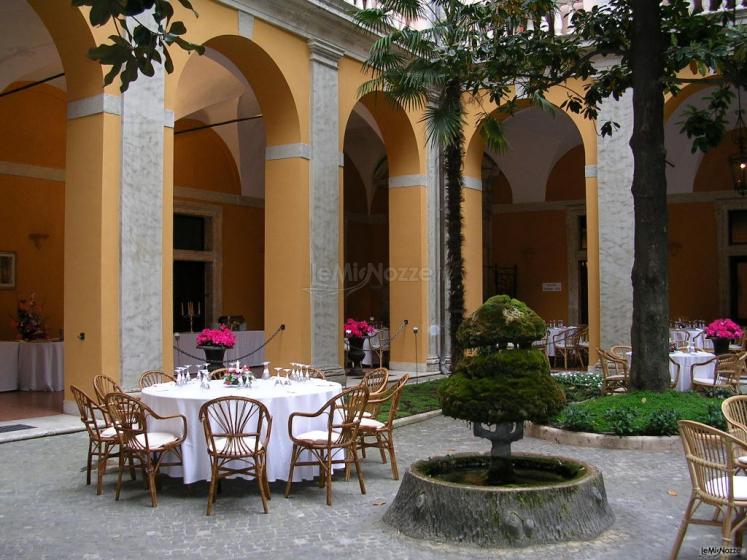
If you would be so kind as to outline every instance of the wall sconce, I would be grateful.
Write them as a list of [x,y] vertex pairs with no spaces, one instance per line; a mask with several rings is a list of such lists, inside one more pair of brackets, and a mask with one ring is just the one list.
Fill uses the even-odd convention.
[[41,249],[41,242],[49,238],[49,234],[39,233],[31,233],[27,236],[32,242],[37,249]]

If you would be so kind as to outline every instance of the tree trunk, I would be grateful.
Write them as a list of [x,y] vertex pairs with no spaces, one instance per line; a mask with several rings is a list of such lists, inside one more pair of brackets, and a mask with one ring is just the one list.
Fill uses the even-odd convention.
[[[462,222],[462,186],[463,182],[462,169],[464,137],[460,127],[459,137],[444,148],[444,169],[446,178],[447,228],[447,270],[449,281],[449,333],[451,349],[451,356],[452,372],[463,356],[463,349],[457,340],[456,333],[464,317],[464,301],[463,264],[462,247],[463,243]],[[461,90],[457,81],[452,81],[447,87],[445,93],[448,97],[447,103],[461,114]]]
[[631,384],[633,388],[660,391],[668,388],[670,381],[668,369],[668,260],[667,207],[663,113],[663,94],[662,79],[664,72],[663,52],[664,48],[659,2],[648,0],[632,0],[633,26],[631,41],[631,59],[633,94],[633,133],[630,141],[634,162],[634,172],[632,189],[635,217],[634,262],[632,274],[633,294],[633,312],[631,338],[633,354]]

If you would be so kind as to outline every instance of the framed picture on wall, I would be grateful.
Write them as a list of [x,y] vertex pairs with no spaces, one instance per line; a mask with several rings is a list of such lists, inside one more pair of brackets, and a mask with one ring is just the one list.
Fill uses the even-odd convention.
[[14,289],[16,282],[16,252],[0,252],[0,289]]

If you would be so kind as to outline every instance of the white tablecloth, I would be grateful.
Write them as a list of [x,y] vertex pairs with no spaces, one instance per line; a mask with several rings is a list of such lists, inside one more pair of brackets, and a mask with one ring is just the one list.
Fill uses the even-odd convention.
[[14,391],[18,389],[18,351],[19,343],[15,341],[0,341],[0,391]]
[[[317,380],[301,383],[294,382],[291,386],[275,385],[275,379],[265,380],[257,379],[250,389],[226,388],[221,380],[212,381],[210,390],[204,390],[195,382],[185,386],[149,387],[142,390],[142,401],[163,417],[182,413],[187,419],[187,438],[182,445],[184,467],[170,467],[162,469],[164,473],[178,477],[183,476],[186,484],[201,480],[210,480],[210,463],[203,428],[198,416],[202,404],[215,398],[232,395],[249,397],[260,401],[266,405],[272,418],[272,430],[267,452],[267,475],[269,481],[287,480],[292,449],[292,443],[288,435],[288,418],[292,412],[315,412],[326,402],[341,391],[341,384]],[[294,421],[294,429],[296,434],[315,429],[326,430],[326,415],[313,419],[298,419]],[[297,467],[294,471],[294,481],[311,479],[319,473],[316,467]],[[160,426],[150,426],[150,430],[169,429],[175,430],[182,422],[169,426],[172,421],[159,422]]]
[[555,357],[555,352],[554,337],[559,334],[566,331],[573,331],[577,328],[574,326],[566,326],[562,327],[553,327],[549,329],[549,334],[547,340],[547,357]]
[[19,343],[18,354],[18,381],[19,389],[23,391],[64,391],[64,342],[37,342]]
[[[200,358],[200,361],[190,357],[175,349],[174,352],[174,367],[180,366],[193,365],[199,362],[204,362],[204,354],[203,350],[197,348],[196,342],[196,338],[199,333],[180,333],[178,342],[174,339],[174,345],[181,350],[187,353]],[[236,344],[233,348],[226,351],[225,356],[226,360],[232,361],[254,350],[264,343],[264,331],[233,331],[236,338]],[[245,364],[252,366],[261,366],[264,360],[264,348],[241,362]]]
[[[690,353],[677,351],[669,354],[670,358],[680,365],[680,374],[676,390],[683,392],[688,391],[692,389],[692,377],[691,370],[693,365],[703,363],[713,358],[713,354],[705,352],[696,352]],[[700,367],[696,369],[696,375],[700,378],[704,378],[713,379],[715,368],[715,362],[705,367]],[[676,374],[676,367],[670,362],[669,366],[670,378],[673,380]],[[630,364],[632,353],[627,351],[628,364]]]

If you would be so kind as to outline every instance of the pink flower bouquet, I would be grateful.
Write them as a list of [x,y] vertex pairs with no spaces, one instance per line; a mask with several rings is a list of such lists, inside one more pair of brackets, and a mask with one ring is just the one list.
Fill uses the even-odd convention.
[[367,336],[376,332],[376,329],[370,325],[365,321],[357,321],[349,317],[344,324],[344,332],[345,338],[362,338]]
[[708,337],[715,338],[740,339],[743,335],[742,329],[734,322],[727,318],[717,319],[712,322],[705,328],[705,332]]
[[235,336],[231,330],[224,325],[222,325],[217,329],[205,329],[198,334],[196,338],[197,347],[204,346],[217,346],[227,348],[233,348],[236,341]]

